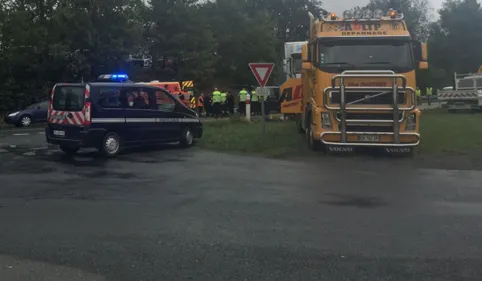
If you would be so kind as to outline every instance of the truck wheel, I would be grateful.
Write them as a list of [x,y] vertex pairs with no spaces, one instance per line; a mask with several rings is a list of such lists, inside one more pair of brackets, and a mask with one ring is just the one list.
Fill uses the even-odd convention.
[[301,119],[302,118],[297,117],[296,122],[297,130],[300,134],[303,133],[304,133],[304,129],[302,128]]
[[114,157],[118,155],[120,153],[121,149],[121,143],[122,141],[120,137],[116,134],[111,132],[106,134],[100,147],[100,151],[104,156],[109,157]]
[[180,139],[180,144],[182,147],[187,148],[193,145],[194,141],[194,136],[192,132],[189,127],[186,127],[183,132]]
[[307,125],[306,123],[306,137],[309,147],[314,151],[319,151],[323,148],[322,147],[321,143],[313,138],[312,130],[312,126],[311,119],[309,119],[310,123],[309,121]]

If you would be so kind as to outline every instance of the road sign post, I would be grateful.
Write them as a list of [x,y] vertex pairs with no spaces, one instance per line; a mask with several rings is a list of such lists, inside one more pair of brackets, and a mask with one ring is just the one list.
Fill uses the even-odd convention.
[[261,103],[261,114],[262,130],[262,134],[266,133],[265,132],[265,124],[266,120],[265,113],[265,99],[264,97],[269,95],[269,90],[265,88],[267,82],[272,72],[274,67],[274,63],[249,63],[249,66],[258,83],[259,83],[260,88],[257,89],[257,94],[260,99]]

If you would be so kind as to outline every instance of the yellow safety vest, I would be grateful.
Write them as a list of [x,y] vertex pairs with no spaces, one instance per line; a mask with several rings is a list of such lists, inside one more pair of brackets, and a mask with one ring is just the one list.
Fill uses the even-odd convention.
[[416,91],[416,94],[417,96],[421,96],[421,92],[418,88]]
[[212,102],[215,103],[220,103],[221,101],[221,92],[217,91],[214,91],[212,95]]
[[259,101],[258,97],[256,93],[256,91],[252,91],[251,94],[251,101],[255,102]]
[[426,94],[429,96],[433,95],[432,94],[432,87],[427,87],[426,90]]
[[221,93],[220,96],[222,104],[223,103],[225,103],[227,99],[227,93]]
[[239,101],[241,102],[245,102],[247,97],[248,92],[245,90],[243,90],[239,92]]

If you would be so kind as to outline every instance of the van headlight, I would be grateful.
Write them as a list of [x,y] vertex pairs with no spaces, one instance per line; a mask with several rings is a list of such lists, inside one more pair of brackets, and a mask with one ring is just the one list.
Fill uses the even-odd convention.
[[322,112],[321,116],[322,126],[323,129],[331,129],[332,127],[332,125],[330,115],[328,112]]
[[19,114],[19,111],[12,113],[7,116],[9,117],[13,117]]
[[406,126],[405,130],[412,131],[416,130],[416,114],[410,114],[407,119]]

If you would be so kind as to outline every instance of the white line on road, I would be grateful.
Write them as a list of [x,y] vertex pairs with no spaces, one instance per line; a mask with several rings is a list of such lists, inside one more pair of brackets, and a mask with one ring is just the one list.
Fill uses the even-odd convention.
[[33,128],[12,128],[0,130],[0,131],[7,132],[16,132],[33,131],[43,131],[44,129],[44,127],[37,127]]
[[12,135],[16,136],[26,136],[30,134],[28,133],[19,133],[15,134]]
[[38,134],[44,135],[46,133],[44,132],[38,132]]

